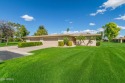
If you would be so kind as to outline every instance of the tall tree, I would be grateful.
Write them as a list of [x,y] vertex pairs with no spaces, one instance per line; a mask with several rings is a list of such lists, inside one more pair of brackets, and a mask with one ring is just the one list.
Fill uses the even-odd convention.
[[8,43],[9,38],[14,36],[14,30],[12,26],[7,22],[0,22],[0,30],[1,38],[5,39],[6,41],[6,46]]
[[69,32],[70,30],[70,28],[66,28],[68,29],[65,31]]
[[39,27],[36,33],[34,33],[35,36],[46,35],[48,35],[48,33],[44,26],[39,26]]
[[27,36],[27,34],[28,36],[30,32],[28,31],[24,25],[17,24],[16,26],[17,26],[15,31],[15,35],[17,39],[18,37],[23,43],[23,37]]
[[103,25],[104,33],[104,37],[107,37],[110,42],[113,38],[114,38],[118,36],[121,29],[120,30],[120,26],[119,28],[116,23],[111,22],[109,23],[104,26]]
[[101,34],[101,36],[97,36],[96,39],[97,41],[101,41],[103,38],[103,31],[99,31],[101,32],[97,32],[97,34]]
[[24,25],[21,25],[21,26],[18,31],[17,33],[18,33],[20,38],[24,37],[28,35],[29,35],[30,32],[28,31]]
[[23,39],[22,38],[28,35],[29,35],[30,32],[27,30],[25,26],[18,23],[15,23],[9,22],[10,25],[14,27],[14,35],[17,39],[18,38],[23,41]]

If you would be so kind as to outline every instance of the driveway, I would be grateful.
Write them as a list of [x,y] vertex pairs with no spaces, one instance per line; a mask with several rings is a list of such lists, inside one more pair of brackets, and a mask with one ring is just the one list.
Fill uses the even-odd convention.
[[10,46],[4,47],[0,47],[0,60],[5,60],[18,57],[23,56],[31,55],[33,53],[28,53],[31,51],[42,49],[47,48],[54,47],[56,46],[48,45],[50,46],[46,45],[42,45],[40,46],[35,46],[31,47],[19,48],[16,46]]
[[14,53],[15,52],[4,51],[0,51],[0,60],[9,60],[7,59],[17,58],[23,56],[22,54]]

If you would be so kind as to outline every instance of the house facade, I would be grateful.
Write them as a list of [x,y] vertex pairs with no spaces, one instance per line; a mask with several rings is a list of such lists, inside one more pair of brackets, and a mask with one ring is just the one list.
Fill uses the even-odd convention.
[[25,37],[27,43],[28,42],[36,42],[40,41],[43,42],[43,45],[49,45],[54,46],[58,46],[58,41],[63,41],[63,40],[66,36],[71,42],[72,40],[72,44],[75,45],[79,42],[79,39],[78,41],[76,37],[81,36],[83,36],[89,39],[85,39],[82,43],[81,41],[81,45],[94,46],[96,46],[96,39],[91,40],[91,41],[90,43],[89,37],[93,37],[102,36],[99,34],[57,34],[59,35],[56,34],[54,35],[49,35],[35,36],[29,36]]
[[114,38],[113,40],[114,42],[125,43],[125,37],[122,37],[118,38]]

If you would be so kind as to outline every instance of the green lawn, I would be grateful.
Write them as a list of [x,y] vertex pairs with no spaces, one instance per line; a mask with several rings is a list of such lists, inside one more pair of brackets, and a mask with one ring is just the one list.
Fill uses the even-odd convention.
[[11,80],[1,81],[4,83],[50,83],[124,83],[125,81],[125,44],[111,43],[101,43],[103,44],[99,47],[83,47],[63,48],[51,48],[34,51],[34,55],[10,60],[6,61],[2,64],[0,64],[0,78],[12,78],[15,80]]
[[18,44],[18,42],[9,42],[7,46],[6,43],[0,43],[0,47],[9,46],[14,46]]

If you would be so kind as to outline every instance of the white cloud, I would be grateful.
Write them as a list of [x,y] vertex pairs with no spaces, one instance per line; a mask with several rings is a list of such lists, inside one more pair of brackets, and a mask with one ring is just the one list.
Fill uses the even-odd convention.
[[120,27],[121,29],[125,29],[125,26],[117,26]]
[[98,32],[101,32],[105,30],[102,28],[97,29]]
[[20,17],[22,18],[26,21],[30,21],[34,20],[34,17],[28,15],[24,15]]
[[99,30],[95,30],[85,29],[87,30],[76,31],[72,31],[66,32],[68,31],[63,31],[60,33],[65,34],[75,34],[82,33],[87,34],[85,33],[96,34],[97,32],[101,32]]
[[69,22],[71,24],[74,22]]
[[125,4],[125,0],[108,0],[107,2],[103,3],[102,7],[107,8],[113,8],[114,9],[124,4]]
[[108,1],[103,3],[102,6],[99,7],[103,9],[99,9],[95,12],[97,13],[92,13],[89,15],[93,16],[96,16],[98,14],[102,14],[107,11],[108,8],[110,8],[114,9],[124,4],[125,4],[125,0],[108,0]]
[[98,14],[102,14],[107,10],[105,9],[99,9],[95,12],[97,13],[91,13],[90,16],[96,16]]
[[90,26],[95,26],[97,24],[93,23],[89,23]]
[[119,38],[124,37],[124,36],[120,34],[115,38]]
[[60,32],[63,34],[70,34],[79,33],[79,31],[67,31],[69,32],[65,31]]
[[82,32],[87,33],[96,34],[97,32],[97,30],[92,30],[89,29],[85,30]]
[[121,16],[120,14],[120,17],[114,18],[117,20],[125,20],[125,15]]
[[51,33],[51,35],[55,35],[59,33]]

